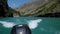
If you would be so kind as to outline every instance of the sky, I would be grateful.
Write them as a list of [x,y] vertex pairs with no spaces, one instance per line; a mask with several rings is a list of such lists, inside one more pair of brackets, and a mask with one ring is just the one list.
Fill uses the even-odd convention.
[[8,0],[8,4],[10,6],[8,7],[15,8],[22,5],[22,4],[30,2],[32,0]]

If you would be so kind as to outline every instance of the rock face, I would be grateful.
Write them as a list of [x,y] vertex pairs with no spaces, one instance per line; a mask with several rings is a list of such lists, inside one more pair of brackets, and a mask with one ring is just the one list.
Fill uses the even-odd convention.
[[46,0],[37,0],[33,1],[29,3],[28,3],[16,8],[15,10],[20,12],[23,17],[26,13],[29,13],[33,11],[33,10],[38,8],[39,7],[40,7],[49,2],[51,1],[49,0],[50,1]]
[[28,16],[33,16],[46,17],[58,17],[56,16],[60,17],[60,0],[36,0],[34,1],[23,5],[14,9],[10,8],[7,3],[7,0],[0,0],[0,17],[15,17]]
[[9,11],[9,6],[8,8],[7,0],[0,0],[0,17],[12,17],[11,11]]
[[[59,0],[37,0],[31,3],[25,4],[22,6],[15,9],[15,10],[21,14],[21,16],[37,16],[42,17],[40,16],[48,17],[52,17],[50,16],[56,17],[59,16],[60,18],[60,4]],[[51,15],[48,15],[49,14]],[[48,16],[46,16],[46,15],[47,15]],[[58,16],[56,16],[56,15],[57,15]]]

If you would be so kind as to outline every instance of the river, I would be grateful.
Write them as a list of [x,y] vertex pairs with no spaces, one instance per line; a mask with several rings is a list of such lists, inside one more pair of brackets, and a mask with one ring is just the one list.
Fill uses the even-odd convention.
[[18,18],[0,18],[0,34],[10,34],[11,32],[11,30],[14,25],[21,24],[26,24],[30,27],[32,34],[60,34],[60,18],[53,18],[41,17],[20,17]]

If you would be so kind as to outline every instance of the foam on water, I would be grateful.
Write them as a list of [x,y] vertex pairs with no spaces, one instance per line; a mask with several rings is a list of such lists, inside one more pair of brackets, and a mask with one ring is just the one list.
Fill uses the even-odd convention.
[[12,22],[0,21],[0,22],[3,26],[7,28],[11,28],[15,25],[17,25]]
[[[38,23],[39,23],[43,20],[41,19],[36,19],[38,20],[33,20],[27,21],[28,25],[30,29],[36,29],[34,28],[38,27]],[[11,28],[15,25],[17,25],[15,23],[11,22],[4,21],[0,21],[0,22],[3,26],[7,28]]]
[[36,20],[32,20],[28,21],[28,25],[30,28],[31,29],[36,29],[34,28],[38,27],[38,23],[41,23],[42,19],[38,19]]

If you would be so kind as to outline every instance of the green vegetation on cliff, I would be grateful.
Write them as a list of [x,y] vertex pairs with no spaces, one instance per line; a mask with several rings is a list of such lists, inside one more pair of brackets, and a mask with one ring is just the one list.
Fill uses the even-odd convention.
[[[50,13],[54,15],[52,16],[56,15],[53,13],[60,13],[60,2],[57,0],[53,0],[47,4],[43,5],[44,6],[38,7],[38,8],[33,10],[29,12],[24,14],[24,16],[40,16],[38,15],[42,16],[46,14],[49,14]],[[48,15],[48,16],[49,16],[50,15]]]

